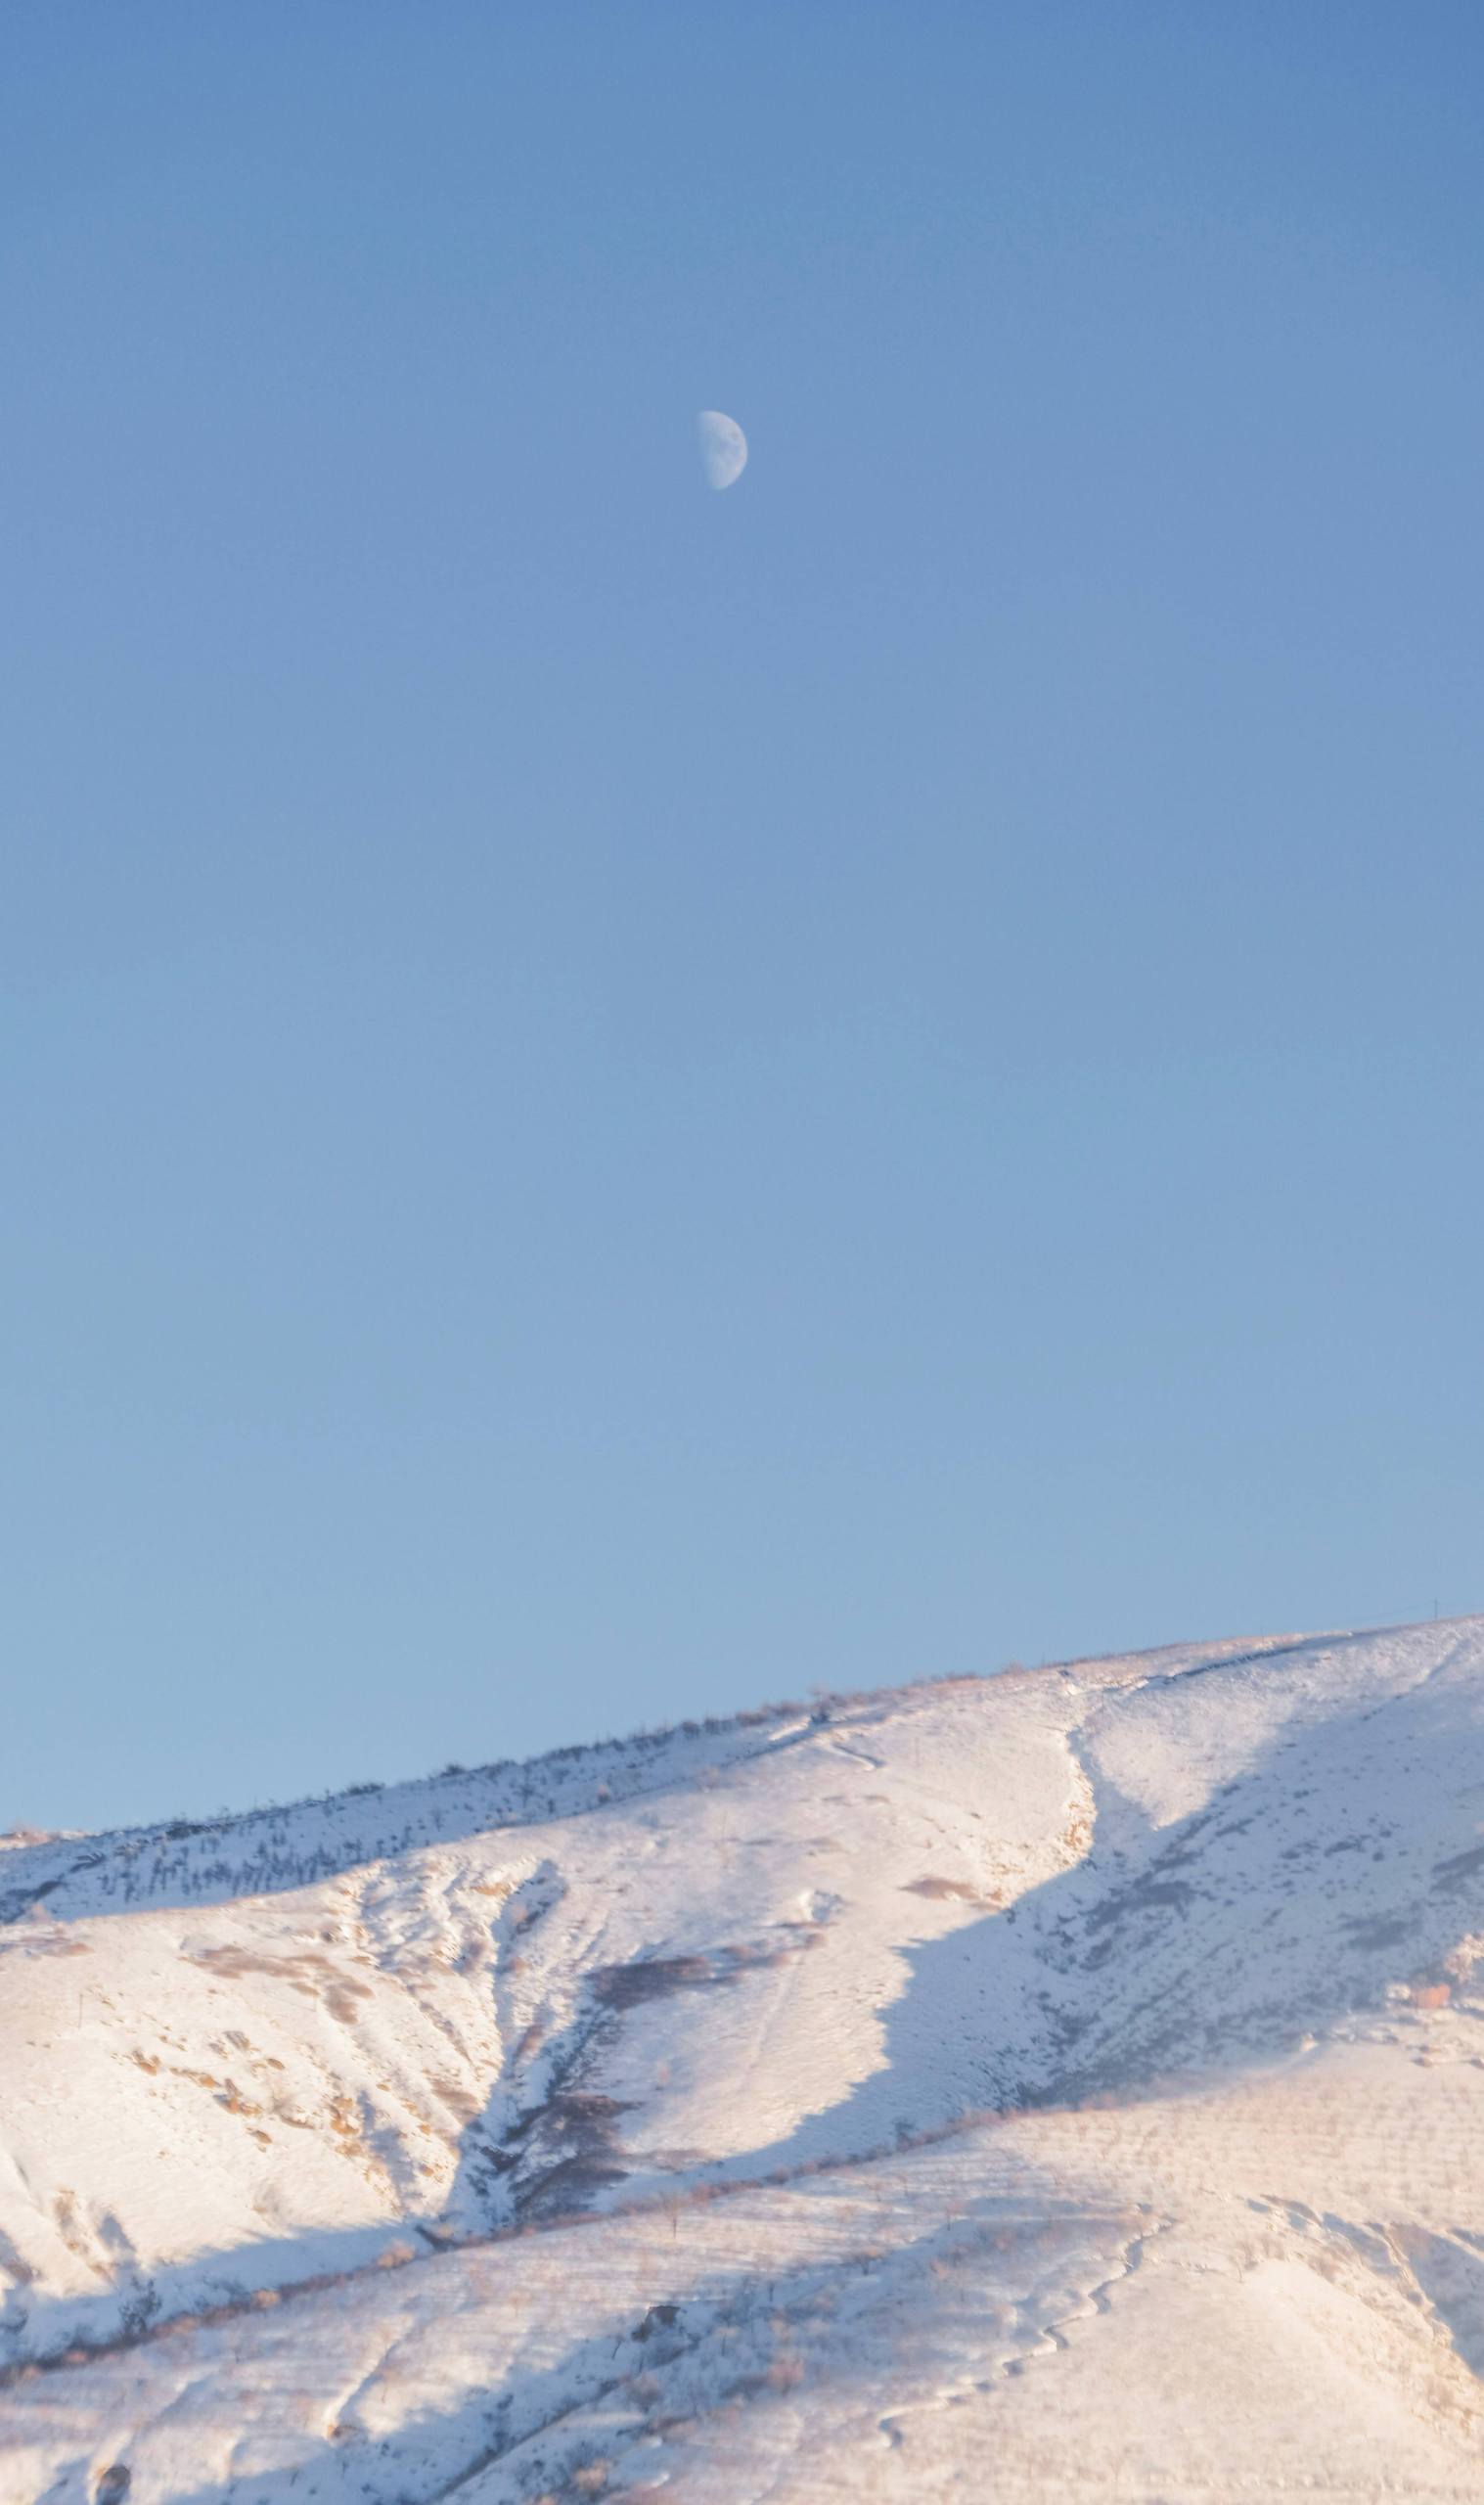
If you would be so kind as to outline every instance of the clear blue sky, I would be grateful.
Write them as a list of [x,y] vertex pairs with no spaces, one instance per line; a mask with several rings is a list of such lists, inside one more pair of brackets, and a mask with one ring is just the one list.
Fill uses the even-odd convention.
[[[1484,449],[1484,20],[1474,0],[653,0],[56,6],[8,12],[0,81],[3,743],[3,1643],[11,1693],[0,1819],[95,1824],[427,1770],[767,1697],[1203,1635],[1484,1607],[1484,1013],[1480,995]],[[740,483],[708,495],[692,439],[700,406],[734,412],[752,444]]]

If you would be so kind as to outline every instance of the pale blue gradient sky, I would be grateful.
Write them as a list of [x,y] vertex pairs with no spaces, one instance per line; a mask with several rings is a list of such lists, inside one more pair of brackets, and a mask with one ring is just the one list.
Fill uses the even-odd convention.
[[[2,1638],[13,1694],[0,1818],[93,1824],[473,1760],[763,1697],[1205,1634],[1483,1606],[1481,625],[1484,621],[1484,17],[1469,4],[786,4],[57,6],[10,12],[0,42],[0,541],[5,785]],[[734,411],[753,453],[734,490],[705,493],[692,433],[700,406]]]

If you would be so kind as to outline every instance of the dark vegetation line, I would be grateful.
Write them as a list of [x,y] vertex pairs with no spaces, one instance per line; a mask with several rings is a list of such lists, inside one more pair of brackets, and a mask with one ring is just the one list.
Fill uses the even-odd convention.
[[466,2253],[496,2249],[520,2240],[707,2206],[757,2191],[786,2188],[800,2180],[840,2173],[906,2156],[1022,2117],[1094,2110],[1097,2098],[1080,2105],[974,2109],[946,2120],[857,2151],[807,2160],[762,2173],[732,2176],[690,2184],[682,2192],[648,2195],[607,2209],[535,2212],[503,2226],[468,2232],[437,2232],[413,2224],[428,2249],[422,2254],[395,2245],[367,2262],[288,2282],[280,2288],[247,2292],[222,2303],[138,2324],[103,2341],[78,2343],[58,2354],[16,2361],[0,2369],[0,2391],[157,2344],[189,2329],[208,2329],[371,2279],[376,2273],[416,2263],[430,2267]]

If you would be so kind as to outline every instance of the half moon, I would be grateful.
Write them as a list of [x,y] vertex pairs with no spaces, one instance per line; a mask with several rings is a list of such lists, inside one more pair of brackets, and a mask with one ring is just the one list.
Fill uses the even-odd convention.
[[739,478],[747,461],[748,449],[742,429],[730,417],[716,410],[703,410],[697,416],[697,430],[702,466],[708,485],[715,490],[727,489]]

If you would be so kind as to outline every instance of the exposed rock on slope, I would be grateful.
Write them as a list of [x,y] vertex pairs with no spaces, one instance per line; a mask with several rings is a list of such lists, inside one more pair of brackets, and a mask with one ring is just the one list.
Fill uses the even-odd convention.
[[0,1856],[5,2069],[0,2098],[0,2252],[7,2499],[84,2500],[126,2468],[130,2505],[318,2498],[513,2500],[623,2492],[685,2499],[1075,2495],[1206,2501],[1319,2487],[1333,2498],[1475,2498],[1484,2472],[1484,1620],[1384,1633],[1194,1647],[797,1708],[203,1827],[20,1845]]

